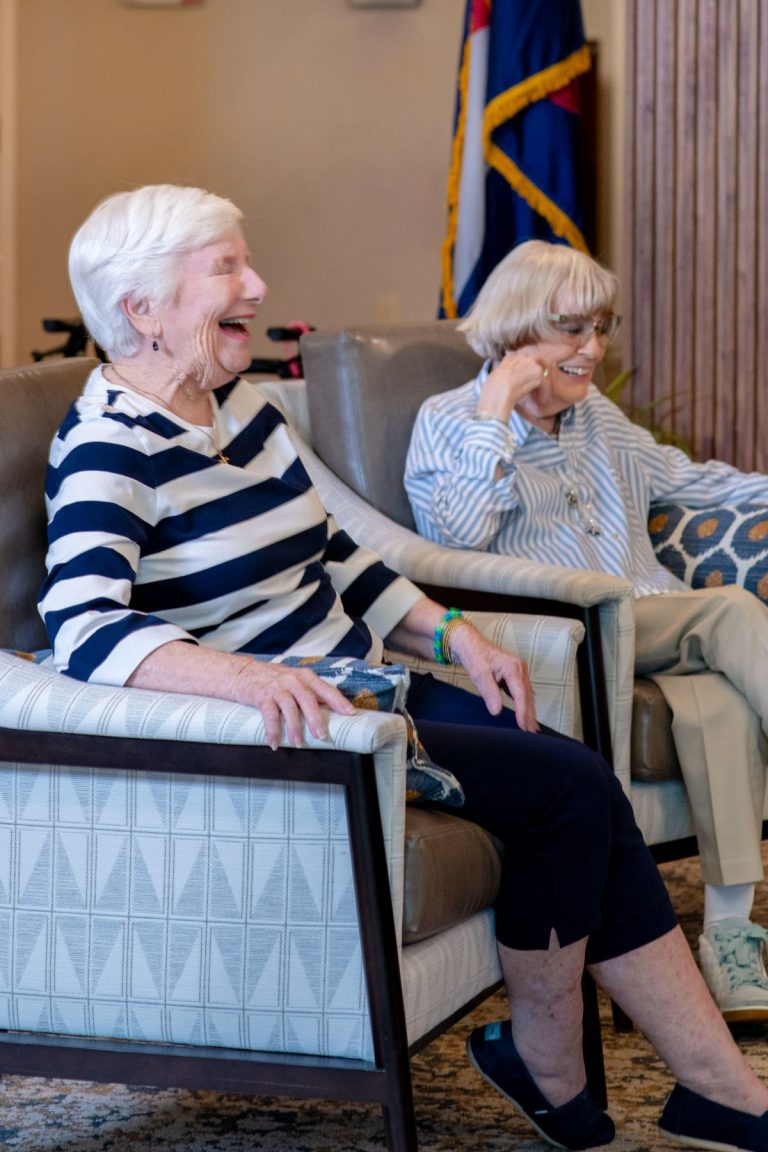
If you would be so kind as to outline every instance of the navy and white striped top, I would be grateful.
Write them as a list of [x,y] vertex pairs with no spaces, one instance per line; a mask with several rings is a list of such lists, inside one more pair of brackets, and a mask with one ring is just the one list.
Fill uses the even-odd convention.
[[[768,504],[768,478],[759,473],[745,474],[722,462],[693,463],[680,449],[658,444],[650,433],[634,424],[592,385],[586,399],[563,413],[558,437],[547,435],[513,411],[507,428],[499,421],[480,421],[475,418],[479,393],[491,368],[487,362],[478,377],[460,388],[428,398],[417,415],[406,464],[405,483],[420,535],[455,548],[470,548],[622,576],[634,583],[636,596],[683,589],[684,585],[656,560],[646,528],[650,504],[675,500],[695,508],[755,501]],[[597,524],[599,535],[587,530]],[[501,479],[493,479],[500,464]]]
[[109,384],[97,367],[52,442],[46,486],[49,526],[48,575],[38,600],[59,670],[80,679],[121,686],[149,652],[172,640],[192,641],[221,651],[260,654],[337,655],[380,658],[381,642],[423,594],[410,583],[390,571],[374,553],[358,547],[327,515],[295,450],[282,415],[249,382],[237,379],[214,392],[218,437],[230,463],[218,460],[210,431],[184,422],[141,395]]

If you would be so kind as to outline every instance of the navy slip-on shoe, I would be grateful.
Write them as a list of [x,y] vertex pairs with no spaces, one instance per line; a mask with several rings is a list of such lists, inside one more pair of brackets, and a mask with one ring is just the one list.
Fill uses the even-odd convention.
[[468,1037],[467,1050],[470,1061],[484,1079],[500,1092],[528,1121],[544,1139],[557,1148],[576,1150],[595,1148],[610,1143],[615,1135],[614,1125],[610,1117],[598,1108],[585,1089],[561,1107],[552,1107],[537,1087],[515,1047],[511,1033],[511,1026],[508,1022],[494,1023],[477,1029]]
[[677,1084],[668,1098],[659,1121],[660,1130],[668,1137],[688,1146],[725,1152],[768,1152],[768,1111],[759,1117],[715,1103],[696,1093]]

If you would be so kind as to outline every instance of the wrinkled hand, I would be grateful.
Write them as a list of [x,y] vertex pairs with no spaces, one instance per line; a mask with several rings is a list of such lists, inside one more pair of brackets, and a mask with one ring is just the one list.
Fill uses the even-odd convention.
[[296,746],[302,743],[304,721],[315,738],[322,739],[327,736],[327,720],[322,707],[342,715],[354,715],[354,706],[336,688],[324,681],[308,668],[299,668],[249,659],[238,672],[236,683],[236,698],[238,702],[252,705],[260,710],[264,721],[266,741],[274,751],[280,745],[283,726],[288,744]]
[[539,357],[535,357],[526,347],[507,353],[490,373],[480,392],[477,405],[478,411],[488,412],[507,422],[513,409],[527,396],[540,390],[537,399],[541,402],[546,402],[550,390],[548,365]]
[[466,621],[454,630],[450,638],[450,647],[453,657],[464,667],[483,698],[490,713],[496,716],[503,708],[502,688],[512,697],[518,726],[524,731],[535,732],[539,730],[535,708],[535,694],[529,678],[526,662],[517,655],[504,651],[490,643],[471,623]]

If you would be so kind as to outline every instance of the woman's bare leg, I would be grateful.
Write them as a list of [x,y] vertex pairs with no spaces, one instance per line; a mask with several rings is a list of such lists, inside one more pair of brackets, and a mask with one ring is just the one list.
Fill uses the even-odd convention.
[[760,1115],[768,1109],[768,1089],[749,1068],[705,985],[681,930],[677,927],[657,940],[616,958],[591,965],[589,970],[598,984],[624,1009],[646,1036],[680,1083],[710,1100],[744,1112]]
[[549,950],[514,950],[499,943],[498,949],[510,1004],[513,1040],[519,1054],[544,1097],[554,1108],[566,1103],[585,1087],[586,1075],[582,1050],[583,1006],[581,984],[584,968],[586,941],[582,940],[561,949],[555,940]]

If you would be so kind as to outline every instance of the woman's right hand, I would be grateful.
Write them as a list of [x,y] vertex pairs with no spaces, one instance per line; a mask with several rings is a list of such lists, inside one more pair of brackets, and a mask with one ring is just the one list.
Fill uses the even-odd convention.
[[541,359],[534,356],[525,347],[508,352],[489,374],[479,394],[477,406],[478,411],[492,415],[507,423],[513,410],[522,399],[530,393],[545,386],[548,376],[548,367]]
[[284,725],[287,742],[297,747],[303,740],[303,721],[307,724],[311,733],[320,740],[327,736],[327,721],[323,711],[324,707],[342,715],[354,715],[354,706],[339,690],[324,681],[308,668],[290,666],[249,659],[238,671],[234,688],[237,702],[252,705],[260,710],[264,721],[266,741],[273,750],[279,746]]
[[324,739],[327,735],[327,719],[323,708],[348,717],[354,714],[354,705],[334,687],[324,681],[307,667],[296,667],[257,660],[248,655],[224,653],[182,641],[170,641],[147,655],[125,682],[130,686],[152,690],[188,693],[209,696],[255,707],[261,711],[264,721],[266,742],[274,751],[280,745],[284,726],[287,742],[295,746],[302,744],[304,722],[314,737]]

